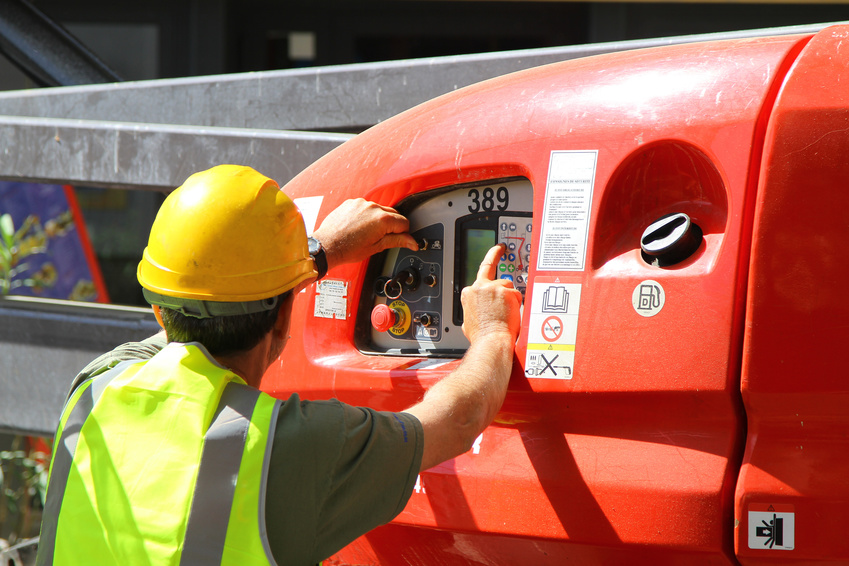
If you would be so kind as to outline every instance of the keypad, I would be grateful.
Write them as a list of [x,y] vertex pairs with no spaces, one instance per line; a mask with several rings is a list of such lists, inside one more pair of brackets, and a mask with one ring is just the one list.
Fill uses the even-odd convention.
[[524,294],[526,290],[530,259],[532,236],[532,224],[529,217],[500,217],[498,231],[498,242],[506,244],[507,252],[501,256],[498,266],[498,277],[512,281],[515,287]]

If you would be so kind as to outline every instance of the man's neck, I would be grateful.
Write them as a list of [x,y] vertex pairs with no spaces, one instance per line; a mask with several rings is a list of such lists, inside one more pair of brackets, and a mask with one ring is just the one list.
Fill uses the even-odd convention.
[[218,363],[232,371],[241,377],[249,385],[258,389],[261,381],[261,380],[269,364],[269,340],[263,340],[250,350],[229,354],[212,356]]

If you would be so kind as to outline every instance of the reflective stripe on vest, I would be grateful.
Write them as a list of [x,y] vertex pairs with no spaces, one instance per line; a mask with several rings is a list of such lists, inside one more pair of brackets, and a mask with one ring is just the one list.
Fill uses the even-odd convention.
[[125,361],[79,386],[70,401],[77,399],[70,412],[66,414],[64,424],[60,423],[61,434],[58,441],[54,443],[54,453],[49,476],[48,489],[52,497],[46,499],[37,558],[37,566],[52,563],[56,536],[58,517],[79,434],[83,424],[103,390],[116,376],[123,373],[129,366],[139,362]]
[[[82,559],[90,563],[123,563],[152,564],[274,564],[265,534],[264,508],[265,486],[274,427],[280,402],[246,385],[237,376],[214,363],[204,349],[197,344],[171,345],[147,362],[123,364],[81,385],[70,399],[63,416],[51,470],[38,561],[39,565]],[[169,422],[151,422],[150,432],[143,426],[121,426],[124,415],[108,405],[101,408],[96,404],[106,390],[102,403],[129,404],[129,423],[136,423],[149,412]],[[197,429],[196,415],[205,415],[206,430]],[[76,444],[81,434],[88,441],[81,453]],[[128,474],[122,473],[122,462],[134,466]],[[175,481],[162,483],[173,468]],[[136,482],[140,482],[144,497],[138,498]],[[185,463],[172,455],[187,453]],[[153,480],[145,483],[148,466]],[[165,382],[167,392],[156,389]],[[176,435],[174,443],[163,437]],[[180,426],[166,426],[172,419]],[[94,554],[86,557],[87,545]],[[161,484],[162,497],[156,497]]]
[[185,566],[216,564],[221,563],[235,489],[251,416],[260,392],[245,385],[231,382],[225,389],[211,426],[206,435],[186,532],[180,564]]

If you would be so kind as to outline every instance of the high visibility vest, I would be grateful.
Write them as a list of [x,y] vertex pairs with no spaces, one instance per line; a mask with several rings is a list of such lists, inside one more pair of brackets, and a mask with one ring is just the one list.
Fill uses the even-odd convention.
[[172,343],[151,359],[143,362],[125,362],[77,387],[62,413],[54,448],[38,554],[38,564],[83,564],[150,565],[215,564],[262,565],[274,564],[266,536],[264,515],[266,478],[279,401],[246,385],[240,377],[215,363],[201,345]]

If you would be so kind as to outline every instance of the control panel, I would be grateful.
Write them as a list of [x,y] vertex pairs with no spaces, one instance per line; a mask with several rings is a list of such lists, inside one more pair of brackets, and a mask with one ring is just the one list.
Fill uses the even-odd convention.
[[533,199],[532,187],[527,179],[516,178],[484,183],[454,186],[418,194],[400,203],[396,208],[410,220],[410,232],[420,245],[417,251],[399,248],[387,251],[372,258],[361,299],[358,321],[358,336],[369,338],[358,345],[363,352],[420,355],[461,356],[469,344],[462,332],[463,313],[460,295],[463,288],[473,283],[486,252],[497,243],[504,243],[507,251],[499,258],[497,277],[509,279],[524,296],[527,286],[533,239],[532,205]]

